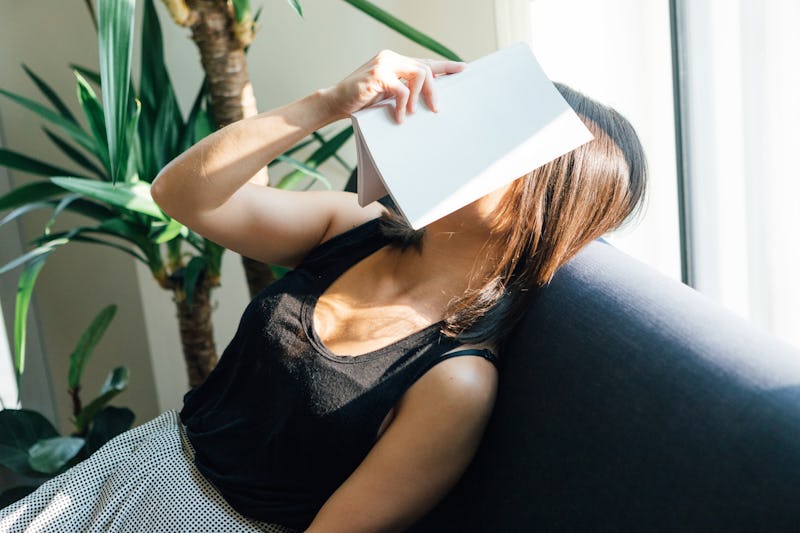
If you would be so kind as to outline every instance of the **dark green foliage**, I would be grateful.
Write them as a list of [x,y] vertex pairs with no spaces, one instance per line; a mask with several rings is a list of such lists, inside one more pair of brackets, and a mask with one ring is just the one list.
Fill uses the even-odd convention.
[[[81,336],[70,357],[70,365],[67,378],[69,393],[72,399],[75,430],[71,435],[61,436],[50,422],[38,412],[24,409],[7,409],[0,411],[0,465],[24,476],[48,478],[57,475],[82,460],[87,458],[109,440],[130,428],[135,416],[130,409],[108,406],[108,402],[127,388],[128,374],[126,367],[117,367],[110,373],[97,398],[82,408],[80,399],[81,379],[92,352],[113,319],[117,307],[109,305],[97,315]],[[17,487],[1,493],[0,501],[4,507],[28,494],[33,487]]]

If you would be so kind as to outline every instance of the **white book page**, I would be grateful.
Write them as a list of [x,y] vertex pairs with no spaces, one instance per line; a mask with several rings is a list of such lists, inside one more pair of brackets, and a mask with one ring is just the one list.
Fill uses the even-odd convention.
[[393,118],[394,101],[385,101],[353,114],[359,169],[359,202],[365,205],[381,197],[388,191],[403,215],[414,228],[420,228],[462,207],[591,140],[592,135],[545,75],[527,45],[519,44],[472,62],[463,72],[435,79],[439,112],[433,114],[421,100],[416,113],[407,115],[404,123],[398,125]]

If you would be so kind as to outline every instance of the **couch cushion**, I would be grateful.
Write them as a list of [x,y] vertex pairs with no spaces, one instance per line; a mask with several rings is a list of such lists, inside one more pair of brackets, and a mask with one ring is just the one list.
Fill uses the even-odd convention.
[[499,392],[495,411],[476,459],[454,491],[413,530],[422,531],[643,530],[724,529],[747,530],[796,527],[800,518],[800,353],[725,310],[693,290],[662,275],[608,245],[596,241],[565,266],[531,306],[501,355]]

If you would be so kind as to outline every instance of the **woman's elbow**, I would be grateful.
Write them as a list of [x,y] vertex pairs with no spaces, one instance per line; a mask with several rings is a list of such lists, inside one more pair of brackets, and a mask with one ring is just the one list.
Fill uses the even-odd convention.
[[174,178],[169,170],[169,167],[165,167],[158,174],[151,184],[150,189],[150,193],[153,200],[165,213],[171,217],[175,218],[176,196],[172,182]]

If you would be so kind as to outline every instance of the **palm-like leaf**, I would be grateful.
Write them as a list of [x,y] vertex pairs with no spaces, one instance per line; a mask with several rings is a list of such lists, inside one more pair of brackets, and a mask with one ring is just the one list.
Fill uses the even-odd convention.
[[28,203],[38,202],[54,198],[60,195],[64,194],[64,189],[50,182],[34,182],[16,188],[0,198],[0,211],[17,208]]
[[172,92],[171,87],[162,90],[161,102],[156,115],[152,145],[154,149],[153,158],[154,168],[148,176],[151,181],[160,169],[164,167],[171,159],[177,155],[180,134],[180,130],[183,126],[176,100],[169,97]]
[[153,0],[145,0],[142,29],[140,95],[142,109],[139,126],[140,139],[150,141],[139,143],[141,161],[139,167],[141,177],[150,182],[165,164],[185,149],[180,145],[185,132],[185,126],[181,116],[174,90],[164,62],[163,41],[160,27]]
[[107,134],[109,156],[112,172],[112,181],[125,181],[129,158],[131,141],[129,135],[129,124],[131,113],[130,92],[130,68],[132,54],[135,0],[98,0],[98,25],[101,84]]
[[88,327],[81,336],[75,348],[70,356],[70,362],[68,374],[68,385],[70,389],[76,389],[80,384],[85,366],[92,352],[110,324],[113,319],[117,309],[115,305],[109,305],[99,312]]
[[97,146],[93,138],[89,135],[73,120],[64,117],[48,108],[34,101],[11,92],[0,88],[0,95],[3,95],[37,114],[41,117],[57,126],[70,136],[84,148],[93,154],[97,154]]
[[99,87],[101,84],[101,77],[99,72],[95,70],[75,64],[70,64],[70,68],[74,71],[79,73],[85,78]]
[[141,72],[139,87],[140,98],[144,105],[151,110],[156,110],[165,101],[158,98],[165,94],[168,99],[175,101],[176,99],[164,61],[163,42],[159,20],[155,8],[153,0],[145,0],[142,22]]
[[19,279],[15,308],[14,349],[14,365],[18,386],[25,368],[27,316],[34,285],[39,274],[44,265],[46,258],[58,244],[48,247],[45,251],[36,255],[32,262],[26,266]]
[[23,154],[4,148],[0,148],[0,165],[25,172],[44,176],[61,175],[71,175],[80,176],[80,174],[31,158]]
[[[52,179],[21,186],[0,198],[0,212],[10,210],[0,216],[0,224],[36,209],[51,209],[52,213],[33,249],[0,268],[0,274],[21,266],[15,321],[15,367],[18,379],[25,367],[25,339],[26,319],[35,282],[48,256],[59,247],[72,242],[98,244],[121,251],[145,263],[162,286],[171,287],[170,273],[164,268],[161,245],[165,243],[170,255],[170,271],[182,267],[181,243],[187,242],[196,250],[190,273],[191,291],[204,271],[218,283],[223,248],[195,234],[178,222],[167,217],[151,199],[148,183],[166,162],[214,129],[208,115],[206,84],[201,88],[187,120],[183,121],[164,62],[160,28],[152,0],[145,0],[140,91],[142,101],[136,100],[130,77],[130,65],[134,0],[99,0],[100,73],[74,65],[77,94],[88,128],[84,129],[49,85],[26,67],[26,72],[53,108],[1,89],[0,94],[29,109],[65,134],[45,129],[46,134],[70,160],[101,180],[90,179],[75,172],[8,150],[0,150],[0,165],[45,176]],[[80,213],[96,221],[94,226],[79,226],[57,233],[50,233],[50,228],[64,210]],[[119,389],[111,388],[89,411],[97,411]],[[238,9],[249,9],[248,2],[238,2]],[[95,91],[103,93],[102,103]]]
[[[298,176],[306,176],[310,177],[315,181],[322,183],[328,190],[333,189],[330,181],[313,167],[289,156],[282,154],[277,157],[276,160],[284,163],[295,169],[295,172],[299,172]],[[294,185],[297,183],[292,179],[287,179],[283,178],[280,183],[279,188],[286,188]]]
[[116,249],[125,253],[137,260],[141,261],[144,265],[148,264],[147,258],[130,248],[115,242],[92,236],[94,234],[111,236],[117,238],[124,238],[113,232],[102,229],[99,227],[77,227],[67,231],[51,234],[41,236],[34,241],[34,244],[40,245],[54,240],[65,239],[70,242],[78,242],[96,244]]
[[104,112],[101,104],[95,93],[83,76],[76,72],[75,75],[77,82],[77,92],[78,98],[97,145],[100,158],[108,173],[112,175],[108,147],[106,143],[107,135]]
[[115,215],[112,211],[103,206],[84,199],[77,194],[69,194],[59,199],[52,199],[35,202],[28,202],[14,209],[0,220],[0,227],[32,211],[39,209],[52,209],[51,217],[46,224],[44,230],[45,235],[49,234],[49,231],[55,220],[62,211],[67,210],[80,214],[93,219],[102,221]]
[[200,114],[203,109],[203,105],[208,96],[208,87],[207,80],[204,80],[196,96],[179,139],[177,149],[179,153],[184,151],[190,147],[197,140],[195,134],[196,123]]
[[25,65],[23,64],[22,66],[26,73],[37,86],[42,93],[59,112],[64,118],[75,122],[75,118],[61,99],[48,84]]
[[115,185],[88,179],[72,177],[53,177],[50,181],[66,190],[79,193],[122,209],[140,213],[159,220],[166,221],[167,217],[153,200],[150,194],[150,185],[144,182],[139,182],[120,184]]
[[[353,127],[347,127],[330,139],[322,144],[318,149],[314,151],[304,163],[304,167],[308,169],[315,170],[322,164],[333,156],[347,141],[353,134]],[[291,189],[296,188],[301,181],[308,175],[305,169],[295,169],[282,178],[277,187],[283,189]]]
[[[56,134],[45,127],[44,129],[45,133],[50,139],[59,149],[64,154],[80,166],[96,175],[99,179],[109,181],[110,177],[87,157],[68,142]],[[79,174],[68,172],[59,172],[58,174],[74,175],[78,176]]]
[[52,227],[58,217],[64,210],[69,208],[76,201],[80,200],[81,196],[76,193],[69,194],[60,199],[55,205],[50,217],[46,223],[43,230],[44,234],[49,234]]
[[439,42],[394,16],[367,0],[343,0],[347,3],[390,28],[396,31],[412,41],[448,59],[456,61],[461,61],[460,57],[451,50]]
[[163,224],[157,222],[151,226],[150,238],[157,244],[165,243],[186,234],[187,230],[188,229],[176,220],[172,219]]
[[43,201],[39,202],[35,202],[27,203],[13,210],[0,219],[0,226],[5,225],[30,212],[39,209],[52,208],[53,203],[48,201]]
[[[4,217],[0,223],[2,225],[30,210],[48,207],[56,207],[60,205],[60,198],[68,191],[50,182],[35,182],[17,188],[0,198],[0,211],[13,210]],[[111,217],[116,216],[114,211],[102,205],[86,199],[75,198],[67,204],[65,208],[93,219],[101,221]]]
[[[353,169],[336,151],[332,156],[348,173],[353,171]],[[326,143],[327,139],[318,131],[312,133],[313,138],[322,144]]]
[[298,15],[302,17],[303,13],[302,8],[298,0],[288,0],[289,5],[293,8]]

